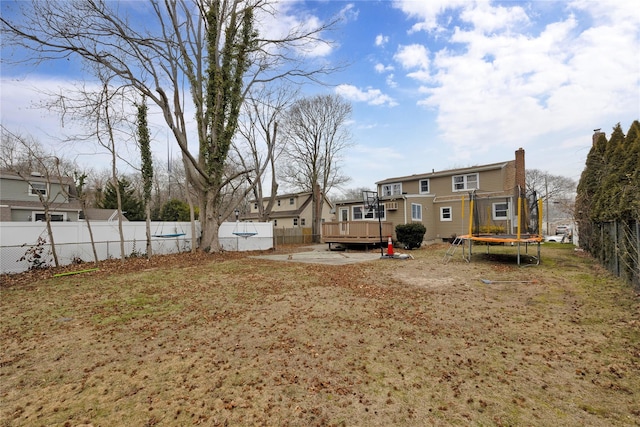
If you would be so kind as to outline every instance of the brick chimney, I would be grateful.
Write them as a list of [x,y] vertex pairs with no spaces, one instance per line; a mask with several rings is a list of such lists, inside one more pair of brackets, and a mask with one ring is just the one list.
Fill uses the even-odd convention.
[[592,144],[595,145],[601,135],[605,135],[605,133],[601,131],[601,130],[599,127],[598,129],[594,129],[594,133],[592,137]]
[[519,148],[515,153],[515,181],[516,187],[520,187],[523,195],[526,193],[525,184],[526,186],[525,163],[525,152],[523,148]]

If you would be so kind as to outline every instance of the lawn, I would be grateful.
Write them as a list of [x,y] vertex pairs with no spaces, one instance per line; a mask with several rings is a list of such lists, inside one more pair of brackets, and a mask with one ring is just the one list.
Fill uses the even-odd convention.
[[244,254],[184,255],[130,260],[122,267],[118,261],[105,262],[98,271],[52,278],[52,272],[1,278],[0,377],[0,426],[177,426],[196,425],[219,426],[444,426],[449,425],[640,426],[640,295],[569,245],[543,244],[541,266],[516,266],[512,248],[491,248],[492,256],[476,255],[471,264],[456,256],[446,264],[442,261],[447,246],[435,245],[412,251],[412,260],[378,260],[352,265],[336,266],[257,260]]

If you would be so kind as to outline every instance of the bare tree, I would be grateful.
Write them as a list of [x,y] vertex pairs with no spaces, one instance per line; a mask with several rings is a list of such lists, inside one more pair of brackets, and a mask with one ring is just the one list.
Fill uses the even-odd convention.
[[86,172],[74,172],[74,179],[76,186],[77,193],[77,197],[80,202],[82,209],[84,213],[84,217],[88,230],[93,254],[94,258],[94,263],[97,265],[99,261],[92,229],[90,220],[88,214],[87,216],[88,201],[87,180],[88,176]]
[[332,189],[348,182],[349,178],[341,173],[340,164],[340,156],[349,145],[351,135],[346,125],[352,111],[351,104],[336,95],[319,95],[314,97],[299,99],[288,112],[284,125],[288,141],[288,147],[284,159],[286,163],[283,169],[283,179],[299,190],[312,192],[312,232],[315,239],[319,241],[321,222],[321,216],[325,195]]
[[[2,125],[2,155],[0,159],[3,168],[17,175],[22,180],[30,185],[31,194],[36,194],[43,209],[47,233],[51,248],[54,265],[58,267],[59,263],[52,226],[51,210],[55,210],[55,206],[60,203],[66,203],[70,195],[70,190],[64,187],[70,185],[65,180],[60,170],[73,168],[67,162],[52,154],[46,152],[38,142],[30,138],[14,134]],[[52,183],[60,183],[60,192],[52,192]],[[42,187],[37,185],[42,183]]]
[[334,200],[338,201],[346,201],[363,200],[363,192],[372,192],[371,188],[365,187],[360,187],[356,188],[352,188],[344,189],[339,197]]
[[[109,70],[125,84],[134,88],[161,109],[165,121],[181,150],[190,185],[197,191],[202,229],[202,246],[211,252],[218,249],[218,230],[220,221],[229,216],[235,207],[222,189],[246,175],[246,171],[239,170],[232,173],[225,167],[230,145],[236,131],[239,108],[252,85],[286,79],[292,84],[305,80],[316,80],[324,73],[332,71],[323,63],[316,65],[310,55],[314,47],[326,42],[322,39],[323,32],[334,25],[335,21],[313,27],[306,25],[294,26],[287,34],[270,37],[260,24],[279,11],[267,0],[198,0],[191,2],[184,0],[149,0],[144,21],[135,28],[130,23],[142,20],[126,17],[127,8],[118,2],[94,1],[38,2],[23,7],[20,19],[0,15],[0,23],[6,42],[29,49],[35,64],[51,59],[79,56],[88,63],[98,64]],[[189,145],[190,126],[187,120],[195,115],[198,140],[197,149]]]
[[575,193],[577,184],[574,180],[563,176],[551,175],[547,172],[536,169],[526,169],[526,187],[529,192],[535,191],[539,199],[543,200],[546,223],[546,234],[550,234],[550,217],[551,211],[559,211],[572,218],[574,207]]
[[[278,187],[276,164],[285,147],[284,138],[278,138],[278,124],[297,95],[297,92],[286,86],[280,86],[274,89],[263,86],[259,90],[251,94],[245,103],[242,118],[239,122],[239,131],[240,137],[234,146],[238,161],[244,170],[250,171],[246,176],[254,197],[258,204],[258,213],[260,221],[268,221],[276,199]],[[267,205],[263,205],[265,187],[264,182],[265,177],[270,177],[270,184],[267,188],[271,191]]]

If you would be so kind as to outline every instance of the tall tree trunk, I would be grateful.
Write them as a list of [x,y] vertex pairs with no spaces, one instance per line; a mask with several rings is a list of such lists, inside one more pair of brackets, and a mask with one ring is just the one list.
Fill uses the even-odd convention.
[[51,223],[51,218],[48,203],[45,203],[44,207],[45,215],[46,227],[49,239],[50,239],[51,249],[55,267],[59,267],[59,263],[55,246],[54,238]]
[[145,206],[146,228],[146,255],[147,259],[151,259],[152,255],[152,251],[151,228],[151,210],[149,201],[147,201]]

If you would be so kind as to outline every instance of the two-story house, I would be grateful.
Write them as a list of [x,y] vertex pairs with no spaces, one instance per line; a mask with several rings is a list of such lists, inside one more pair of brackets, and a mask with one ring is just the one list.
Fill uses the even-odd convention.
[[[269,219],[273,222],[274,228],[285,228],[308,227],[312,226],[312,192],[302,192],[300,193],[285,194],[276,196],[275,202],[269,215]],[[250,211],[241,217],[242,220],[249,221],[254,221],[259,219],[259,203],[253,199],[250,203]],[[321,216],[322,222],[329,221],[332,215],[333,204],[325,197]],[[267,198],[263,200],[263,208],[267,206],[269,199]]]
[[36,172],[26,175],[22,175],[3,169],[0,173],[0,221],[44,221],[45,215],[43,201],[49,208],[52,221],[78,221],[81,214],[81,206],[78,200],[73,198],[75,187],[72,179],[67,177],[48,179],[44,176]]
[[[0,170],[0,221],[7,222],[36,222],[45,220],[44,206],[48,205],[51,221],[80,221],[87,218],[92,221],[117,221],[118,211],[114,209],[87,208],[83,212],[81,203],[76,197],[76,188],[73,179],[69,177],[46,177],[39,173],[21,174],[6,170]],[[128,221],[123,215],[123,221]]]
[[[435,241],[448,239],[455,235],[467,234],[469,217],[468,210],[471,191],[483,199],[493,212],[488,213],[509,233],[517,225],[515,218],[518,193],[518,186],[524,190],[525,176],[524,150],[520,148],[515,153],[515,160],[470,167],[397,177],[385,179],[376,183],[380,208],[379,212],[365,209],[364,200],[336,202],[337,224],[325,224],[323,234],[324,241],[328,243],[366,243],[375,240],[375,236],[366,236],[361,240],[349,238],[356,223],[366,221],[380,221],[387,233],[395,239],[395,225],[420,222],[426,227],[425,241]],[[367,232],[378,233],[378,228],[371,226]]]

